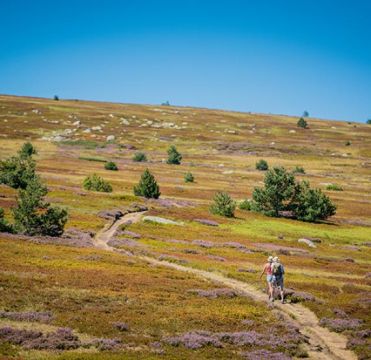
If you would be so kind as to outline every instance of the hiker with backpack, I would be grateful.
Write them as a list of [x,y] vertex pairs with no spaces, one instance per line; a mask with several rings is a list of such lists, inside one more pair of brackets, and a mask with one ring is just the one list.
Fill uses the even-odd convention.
[[268,286],[268,290],[269,300],[270,302],[273,298],[273,280],[272,267],[273,257],[271,256],[269,256],[267,262],[264,266],[263,270],[260,276],[260,280],[264,273],[265,275],[266,273],[266,278]]
[[[273,287],[275,287],[279,288],[281,299],[281,303],[284,303],[284,275],[285,271],[283,266],[280,262],[278,257],[273,257],[272,267]],[[274,295],[273,293],[272,301],[274,301]]]

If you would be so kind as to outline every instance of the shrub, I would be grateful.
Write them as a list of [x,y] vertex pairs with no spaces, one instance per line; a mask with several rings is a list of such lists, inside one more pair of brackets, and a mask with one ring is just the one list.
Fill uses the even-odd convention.
[[282,211],[287,210],[289,204],[294,198],[297,191],[297,185],[293,174],[288,172],[282,167],[276,167],[266,173],[264,181],[265,188],[255,188],[253,192],[253,200],[251,204],[251,209],[269,216],[279,216],[279,212]]
[[268,170],[269,167],[267,161],[263,159],[259,160],[256,164],[256,169],[261,171],[265,171]]
[[0,210],[0,232],[12,232],[12,226],[9,224],[8,223],[4,217],[4,211],[1,207]]
[[371,119],[368,119],[366,122],[366,124],[370,125],[371,123]]
[[300,166],[296,166],[293,170],[293,172],[292,170],[293,174],[305,174],[305,170],[304,168]]
[[330,184],[326,186],[326,189],[332,191],[343,191],[343,189],[340,185],[334,184]]
[[32,155],[37,154],[37,152],[36,150],[30,142],[25,142],[19,152],[19,154],[20,158],[25,159],[32,156]]
[[310,189],[308,182],[304,181],[300,183],[296,182],[293,174],[288,172],[282,166],[268,171],[265,177],[264,184],[264,188],[255,188],[253,192],[253,200],[251,204],[251,209],[269,216],[279,217],[281,211],[290,211],[297,219],[312,222],[325,219],[335,214],[336,210],[336,206],[331,201],[320,189]]
[[59,101],[59,96],[58,95],[54,95],[54,98],[52,98],[56,101]]
[[134,186],[134,194],[137,196],[143,196],[147,198],[153,198],[157,199],[161,195],[159,187],[154,177],[149,171],[147,168],[143,173],[139,182],[138,185]]
[[180,164],[182,159],[182,155],[179,153],[174,145],[171,145],[168,150],[167,152],[168,154],[168,158],[167,163],[170,164],[176,164],[176,165]]
[[112,192],[112,188],[111,184],[110,184],[102,178],[95,174],[94,174],[85,178],[83,184],[84,189],[93,191],[104,192]]
[[250,211],[251,209],[251,201],[248,199],[244,199],[246,200],[241,201],[238,206],[239,206],[239,209],[244,210]]
[[234,217],[234,212],[236,207],[236,203],[232,199],[228,193],[224,192],[217,192],[214,197],[213,199],[214,203],[211,205],[210,209],[211,213],[227,217]]
[[0,162],[0,183],[2,183],[16,189],[25,189],[29,181],[35,177],[35,161],[30,157],[23,158],[20,156],[14,156]]
[[345,146],[350,146],[352,144],[351,141],[346,141]]
[[138,162],[146,162],[147,160],[146,154],[142,152],[138,152],[136,153],[135,153],[133,157],[133,161]]
[[117,165],[113,162],[109,161],[110,162],[106,162],[104,166],[105,169],[108,170],[117,171],[118,169]]
[[27,185],[26,189],[20,189],[17,201],[17,207],[13,209],[13,214],[15,222],[14,226],[17,232],[29,235],[41,235],[58,236],[62,234],[67,220],[67,210],[56,207],[50,207],[49,203],[43,201],[43,197],[48,193],[46,186],[42,183],[38,177],[34,177]]
[[308,127],[308,124],[306,120],[302,117],[298,120],[297,125],[297,126],[305,129]]
[[306,111],[304,111],[302,116],[305,117],[309,117],[309,112],[305,110]]
[[194,182],[194,177],[192,173],[189,172],[185,174],[184,179],[186,183],[190,182]]
[[326,195],[319,189],[310,189],[308,182],[304,181],[300,184],[300,191],[297,200],[297,204],[294,209],[294,213],[297,219],[305,221],[314,222],[318,220],[323,220],[328,218],[336,213],[336,206],[331,202],[330,198]]

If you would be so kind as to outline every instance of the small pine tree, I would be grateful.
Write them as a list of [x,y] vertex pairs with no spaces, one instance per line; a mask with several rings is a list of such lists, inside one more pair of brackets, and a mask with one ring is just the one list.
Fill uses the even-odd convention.
[[305,117],[309,117],[309,112],[305,110],[306,111],[304,111],[302,116]]
[[44,202],[43,198],[48,192],[46,187],[37,176],[28,183],[26,188],[19,191],[19,196],[17,200],[17,207],[13,209],[13,214],[15,222],[14,227],[18,233],[22,233],[33,236],[34,235],[41,235],[58,236],[62,234],[67,220],[67,210],[56,207],[50,207],[50,203]]
[[366,124],[371,125],[371,119],[368,119],[366,122]]
[[9,224],[8,223],[4,217],[4,211],[1,207],[0,210],[0,232],[13,232],[12,226]]
[[194,181],[194,177],[192,173],[189,172],[185,174],[184,179],[184,180],[186,183],[191,182],[193,183]]
[[156,199],[160,197],[161,193],[160,194],[160,189],[154,177],[149,171],[147,168],[143,173],[139,182],[138,185],[134,186],[134,194],[137,196],[142,196],[146,198],[152,198]]
[[112,188],[111,184],[106,181],[102,178],[95,174],[94,174],[85,178],[83,184],[84,189],[93,191],[104,192],[112,192]]
[[36,176],[35,171],[36,164],[34,160],[30,156],[26,157],[14,156],[0,162],[0,182],[11,187],[15,189],[25,189],[29,181],[33,179]]
[[251,210],[251,201],[248,199],[244,199],[246,200],[241,201],[238,206],[240,210],[244,210],[249,211]]
[[167,152],[168,154],[168,158],[167,163],[170,164],[174,164],[178,165],[180,164],[182,159],[182,155],[179,153],[174,145],[171,145],[168,150]]
[[300,185],[300,191],[297,198],[297,205],[294,209],[294,213],[298,220],[313,222],[326,219],[336,213],[336,206],[332,202],[328,196],[323,193],[320,189],[311,189],[308,182],[303,181]]
[[350,146],[352,144],[351,141],[346,141],[345,146]]
[[104,165],[104,167],[106,170],[117,171],[118,169],[117,164],[111,161],[108,162],[107,161]]
[[305,174],[305,170],[304,168],[300,166],[296,166],[293,170],[293,172],[292,170],[293,174]]
[[54,95],[54,99],[55,101],[59,101],[59,96],[58,95]]
[[302,117],[298,120],[297,125],[297,126],[305,129],[308,127],[308,124],[306,120]]
[[263,159],[259,160],[256,164],[256,169],[261,171],[265,171],[268,170],[269,167],[267,161]]
[[214,201],[210,208],[211,213],[227,217],[234,217],[234,213],[235,211],[236,205],[235,201],[231,198],[229,194],[225,192],[217,192],[214,197],[213,200]]
[[22,147],[19,151],[18,153],[19,153],[20,158],[25,159],[32,156],[32,155],[37,154],[37,152],[33,145],[29,142],[25,142]]
[[138,162],[146,162],[147,160],[146,154],[142,152],[138,152],[136,153],[135,153],[133,157],[133,161]]

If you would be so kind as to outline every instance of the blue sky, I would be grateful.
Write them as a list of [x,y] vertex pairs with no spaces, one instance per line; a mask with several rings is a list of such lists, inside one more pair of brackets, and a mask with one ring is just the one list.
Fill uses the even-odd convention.
[[1,2],[0,41],[0,93],[49,97],[57,94],[62,98],[73,98],[136,103],[157,104],[167,100],[172,104],[258,112],[299,115],[305,110],[315,117],[365,122],[371,115],[371,1],[316,0],[194,1],[134,1],[94,1],[33,1],[5,0]]

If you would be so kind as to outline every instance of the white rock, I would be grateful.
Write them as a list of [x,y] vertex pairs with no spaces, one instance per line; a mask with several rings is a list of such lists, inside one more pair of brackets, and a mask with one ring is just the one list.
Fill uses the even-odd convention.
[[90,128],[86,128],[88,129],[83,130],[83,133],[91,133],[91,129]]
[[153,222],[161,224],[172,225],[176,225],[181,226],[185,224],[182,222],[177,222],[172,220],[159,217],[155,216],[144,216],[143,219],[143,221]]
[[100,126],[95,126],[91,128],[93,129],[91,130],[97,131],[102,130],[102,127]]
[[289,130],[289,133],[296,133],[296,130]]
[[73,121],[72,125],[77,126],[79,126],[81,124],[80,120],[78,120],[74,122]]
[[58,135],[54,137],[53,136],[52,141],[59,142],[66,140],[64,139],[66,138],[60,135]]
[[304,238],[300,238],[302,239],[298,239],[299,244],[300,243],[303,243],[309,246],[309,247],[316,248],[316,246],[311,240]]
[[108,135],[106,139],[107,143],[109,141],[114,141],[115,140],[115,136],[114,135],[110,135],[109,136]]

